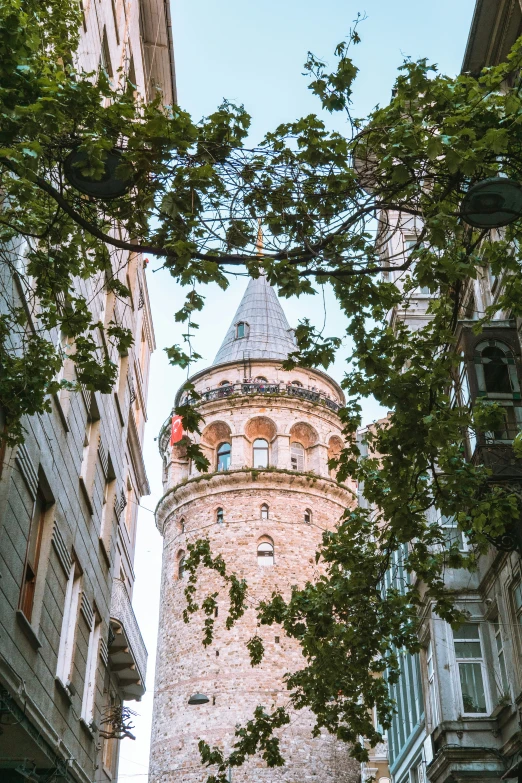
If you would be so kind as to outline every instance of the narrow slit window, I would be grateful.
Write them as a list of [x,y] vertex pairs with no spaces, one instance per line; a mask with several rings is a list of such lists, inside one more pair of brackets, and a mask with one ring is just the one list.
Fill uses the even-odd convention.
[[223,508],[219,507],[216,512],[216,520],[218,524],[223,524],[224,520],[224,513]]
[[186,570],[185,567],[186,558],[185,553],[186,552],[182,551],[178,554],[178,578],[179,580],[183,579]]
[[304,520],[305,524],[311,524],[312,522],[312,512],[310,509],[306,509],[304,513]]
[[269,508],[267,504],[262,504],[261,509],[261,519],[266,520],[269,518]]

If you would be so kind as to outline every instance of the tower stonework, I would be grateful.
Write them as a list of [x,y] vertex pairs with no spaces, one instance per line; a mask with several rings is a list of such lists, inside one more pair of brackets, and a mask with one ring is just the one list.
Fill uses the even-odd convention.
[[[164,460],[164,494],[157,508],[157,525],[164,538],[161,604],[150,771],[150,783],[204,783],[210,771],[201,765],[197,744],[200,739],[230,751],[236,725],[245,724],[259,704],[269,711],[290,702],[283,675],[305,665],[298,645],[276,626],[258,628],[254,605],[277,589],[287,598],[292,585],[302,585],[320,575],[315,557],[324,530],[333,529],[346,508],[355,505],[354,487],[338,484],[327,463],[343,446],[342,429],[337,410],[344,400],[340,387],[324,373],[314,370],[282,371],[281,362],[296,345],[276,294],[263,277],[250,283],[213,366],[192,377],[204,421],[199,442],[211,465],[208,474],[198,474],[186,458],[182,443],[170,447],[168,427],[160,434],[160,447]],[[312,739],[313,717],[305,711],[293,713],[291,723],[280,732],[284,767],[267,769],[260,757],[229,773],[233,783],[356,783],[360,766],[349,756],[347,748],[327,734]],[[217,574],[201,568],[198,579],[198,598],[219,592],[214,641],[209,647],[203,647],[203,618],[197,614],[186,625],[181,614],[185,605],[183,559],[189,542],[208,536],[213,555],[222,554],[228,569],[247,581],[249,609],[230,631],[224,627],[228,608],[225,585]],[[265,655],[261,665],[252,668],[245,644],[256,632],[264,641]],[[187,703],[194,693],[206,694],[209,703],[192,706]]]

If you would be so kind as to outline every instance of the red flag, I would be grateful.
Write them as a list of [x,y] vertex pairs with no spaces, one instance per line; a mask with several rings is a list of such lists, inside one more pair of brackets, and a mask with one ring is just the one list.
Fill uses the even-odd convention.
[[174,415],[172,418],[171,430],[170,443],[171,446],[180,441],[183,436],[182,417],[178,415]]

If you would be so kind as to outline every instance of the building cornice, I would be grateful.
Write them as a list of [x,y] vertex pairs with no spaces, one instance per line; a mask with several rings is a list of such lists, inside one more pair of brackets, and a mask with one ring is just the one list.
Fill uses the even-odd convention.
[[312,473],[301,473],[293,470],[269,468],[265,469],[244,468],[242,469],[201,475],[187,480],[173,487],[165,493],[158,503],[155,510],[156,525],[163,536],[165,523],[172,512],[193,500],[214,494],[254,488],[266,490],[304,492],[336,502],[341,506],[346,507],[355,501],[355,494],[350,488],[331,479]]

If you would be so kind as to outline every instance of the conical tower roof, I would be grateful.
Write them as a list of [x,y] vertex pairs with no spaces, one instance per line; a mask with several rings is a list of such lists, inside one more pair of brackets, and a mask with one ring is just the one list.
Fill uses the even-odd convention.
[[[281,305],[275,292],[263,274],[258,279],[251,279],[236,313],[213,363],[215,365],[247,359],[272,359],[283,360],[296,349],[293,331],[289,325]],[[238,329],[238,324],[245,324],[243,337]]]

